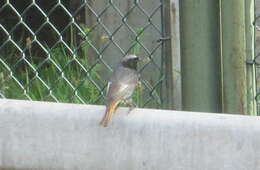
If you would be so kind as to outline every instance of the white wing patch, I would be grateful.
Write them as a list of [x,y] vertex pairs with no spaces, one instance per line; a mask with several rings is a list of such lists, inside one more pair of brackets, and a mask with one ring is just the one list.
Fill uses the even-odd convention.
[[110,80],[107,85],[106,94],[108,94],[108,91],[110,87],[111,83]]

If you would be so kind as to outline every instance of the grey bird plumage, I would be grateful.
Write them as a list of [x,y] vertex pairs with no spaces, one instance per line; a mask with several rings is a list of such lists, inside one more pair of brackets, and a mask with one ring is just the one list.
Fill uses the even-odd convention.
[[101,122],[100,121],[100,125],[104,126],[108,126],[108,125],[111,121],[112,116],[118,104],[131,98],[132,95],[135,89],[139,82],[139,74],[137,71],[137,63],[139,59],[137,56],[133,55],[126,55],[121,61],[116,68],[111,78],[109,87],[107,95],[106,112]]

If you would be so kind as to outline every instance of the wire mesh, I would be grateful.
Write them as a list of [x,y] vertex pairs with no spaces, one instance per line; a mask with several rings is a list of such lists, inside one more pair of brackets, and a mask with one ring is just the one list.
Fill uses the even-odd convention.
[[162,37],[162,20],[161,16],[162,10],[162,1],[130,1],[123,2],[110,0],[108,1],[78,0],[70,1],[60,0],[50,1],[38,0],[24,1],[6,0],[0,2],[0,98],[7,98],[61,102],[80,103],[88,103],[103,104],[105,99],[107,83],[114,67],[119,62],[120,58],[131,53],[148,59],[139,65],[139,71],[141,74],[142,87],[137,89],[133,97],[136,103],[141,107],[147,107],[160,108],[164,100],[160,94],[161,87],[164,81],[162,50],[163,41],[159,41]]

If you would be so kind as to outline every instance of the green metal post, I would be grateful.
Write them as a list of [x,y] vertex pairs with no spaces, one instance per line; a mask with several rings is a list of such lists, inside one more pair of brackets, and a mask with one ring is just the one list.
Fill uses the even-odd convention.
[[182,84],[183,106],[183,110],[210,112],[221,112],[220,81],[220,50],[219,17],[219,1],[205,0],[180,0],[180,16],[181,38],[181,42]]
[[221,33],[222,65],[222,102],[223,112],[228,113],[232,113],[247,114],[247,97],[246,58],[246,53],[245,14],[245,1],[249,0],[220,0],[221,14]]
[[255,29],[253,24],[255,16],[254,11],[255,13],[254,7],[255,9],[255,4],[254,0],[246,0],[245,3],[245,12],[246,34],[246,52],[248,64],[247,67],[247,94],[248,114],[251,115],[257,115],[256,100],[255,101],[256,91],[256,84],[255,80],[256,76],[255,70],[255,66],[252,61],[254,61],[255,56],[254,49],[255,35],[254,31]]
[[179,12],[179,0],[163,0],[163,20],[164,18],[163,27],[164,37],[166,37],[170,39],[164,42],[163,50],[163,54],[165,58],[165,69],[164,69],[166,76],[165,87],[162,94],[165,96],[166,100],[164,108],[168,109],[181,110],[182,110],[181,78],[180,45],[180,33]]

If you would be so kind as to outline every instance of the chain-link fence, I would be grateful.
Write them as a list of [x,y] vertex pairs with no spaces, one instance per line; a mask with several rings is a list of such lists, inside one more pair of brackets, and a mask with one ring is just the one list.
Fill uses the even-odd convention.
[[161,96],[161,89],[164,82],[164,73],[162,69],[164,64],[162,52],[163,41],[162,36],[162,2],[157,0],[147,1],[122,1],[64,0],[47,1],[41,0],[6,0],[0,2],[0,94],[1,98],[25,99],[34,100],[62,102],[103,104],[105,99],[107,83],[114,67],[119,62],[120,58],[128,54],[134,54],[146,58],[139,66],[139,70],[142,78],[142,87],[137,90],[134,95],[134,99],[140,107],[149,107],[160,108],[164,100]]

